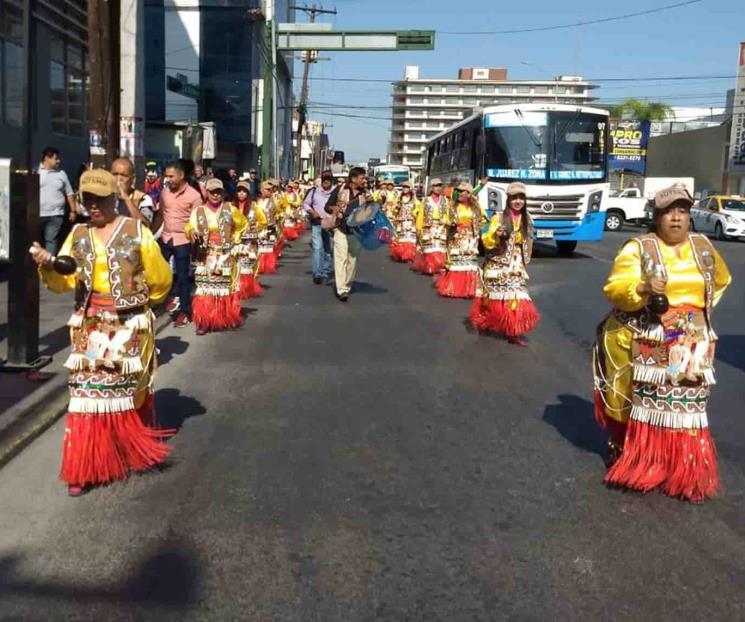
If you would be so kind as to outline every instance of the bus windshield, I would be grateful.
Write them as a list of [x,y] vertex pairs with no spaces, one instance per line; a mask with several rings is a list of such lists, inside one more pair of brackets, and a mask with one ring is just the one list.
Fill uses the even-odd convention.
[[404,181],[408,181],[410,178],[410,174],[408,170],[387,170],[383,171],[378,171],[375,176],[378,178],[382,178],[387,180],[391,180],[395,186],[400,186]]
[[603,181],[606,177],[606,167],[605,130],[607,121],[605,116],[578,112],[526,112],[516,109],[511,111],[487,114],[485,118],[485,172],[489,177],[499,180],[518,180],[560,184],[585,181]]
[[605,134],[606,119],[602,116],[583,113],[563,112],[565,113],[552,113],[552,152],[550,160],[550,179],[556,181],[593,180],[601,180],[605,178],[606,161]]
[[547,155],[548,115],[544,112],[531,112],[523,113],[517,110],[486,115],[485,123],[485,168],[488,176],[505,179],[538,180],[545,180],[547,176]]

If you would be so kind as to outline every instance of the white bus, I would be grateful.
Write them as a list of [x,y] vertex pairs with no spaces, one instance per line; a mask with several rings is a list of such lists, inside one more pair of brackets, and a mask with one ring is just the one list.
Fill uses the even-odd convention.
[[405,165],[379,165],[372,168],[372,175],[376,180],[380,178],[393,181],[394,185],[399,189],[403,182],[411,179],[411,171],[409,166]]
[[528,209],[534,220],[536,238],[555,241],[561,255],[570,255],[580,241],[593,241],[602,239],[604,227],[604,203],[609,194],[607,150],[609,112],[597,108],[558,104],[513,104],[487,107],[431,139],[427,146],[425,170],[426,184],[433,177],[441,177],[446,184],[467,181],[474,184],[486,176],[489,180],[477,198],[490,214],[504,209],[507,184],[519,180],[526,184]]

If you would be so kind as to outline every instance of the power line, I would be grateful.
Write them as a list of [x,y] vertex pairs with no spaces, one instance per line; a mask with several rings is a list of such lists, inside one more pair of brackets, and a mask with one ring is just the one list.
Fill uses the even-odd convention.
[[704,1],[702,0],[688,0],[668,5],[652,9],[609,17],[558,25],[539,27],[493,31],[438,31],[437,34],[450,35],[495,35],[500,34],[504,35],[550,31],[573,28],[628,19],[657,13],[696,4]]

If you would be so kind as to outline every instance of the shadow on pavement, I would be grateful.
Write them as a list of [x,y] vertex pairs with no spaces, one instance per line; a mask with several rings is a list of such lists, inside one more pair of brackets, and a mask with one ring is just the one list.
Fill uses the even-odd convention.
[[188,342],[183,340],[177,336],[170,336],[157,340],[157,345],[159,353],[158,358],[159,367],[165,365],[172,361],[174,357],[185,353],[189,346]]
[[380,294],[388,292],[387,288],[382,287],[378,286],[365,282],[355,282],[352,288],[352,294]]
[[187,396],[181,394],[179,390],[171,388],[167,388],[156,391],[155,396],[156,411],[159,424],[162,428],[180,430],[185,420],[196,416],[200,416],[206,413],[206,409],[197,399]]
[[716,359],[721,361],[740,370],[745,371],[745,335],[720,335],[716,348]]
[[567,440],[580,449],[604,457],[607,450],[607,441],[606,434],[598,428],[594,416],[594,407],[591,402],[575,395],[562,394],[558,396],[560,404],[548,404],[544,411],[543,420],[554,428]]
[[[74,609],[79,615],[81,606],[99,606],[103,604],[125,605],[136,608],[153,609],[164,608],[186,611],[195,603],[199,586],[198,558],[192,547],[176,538],[159,544],[157,549],[139,563],[122,583],[111,585],[103,580],[98,586],[94,581],[62,580],[46,581],[40,576],[25,577],[19,568],[24,560],[21,555],[7,555],[0,558],[0,600],[8,606],[11,598],[19,610],[36,611],[42,615],[37,619],[64,619],[63,611],[68,608]],[[53,608],[60,617],[51,618],[41,613],[45,608],[49,614]],[[13,619],[29,620],[34,618],[21,617]]]

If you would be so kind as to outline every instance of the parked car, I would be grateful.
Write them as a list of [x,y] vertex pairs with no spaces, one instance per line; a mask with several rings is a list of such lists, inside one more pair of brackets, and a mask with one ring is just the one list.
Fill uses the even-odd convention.
[[692,228],[696,231],[712,235],[721,241],[734,237],[745,237],[745,198],[738,196],[713,195],[701,200],[698,205],[693,207],[691,211]]

